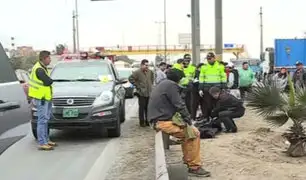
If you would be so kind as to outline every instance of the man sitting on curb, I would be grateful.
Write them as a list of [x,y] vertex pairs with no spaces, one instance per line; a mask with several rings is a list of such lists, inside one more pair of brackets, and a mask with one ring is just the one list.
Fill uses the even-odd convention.
[[[182,147],[184,163],[188,165],[189,173],[198,176],[209,177],[210,173],[201,167],[200,140],[200,134],[197,128],[193,127],[190,115],[187,110],[186,106],[182,99],[180,95],[180,88],[178,84],[182,77],[174,70],[170,70],[167,74],[167,78],[158,84],[153,90],[150,97],[148,108],[148,118],[155,128],[182,140]],[[181,118],[184,123],[179,125],[177,122],[177,118]],[[192,133],[187,130],[190,129]]]
[[225,131],[228,132],[236,133],[237,131],[237,127],[233,119],[235,118],[239,118],[243,116],[245,112],[245,108],[243,106],[243,102],[227,92],[223,90],[222,90],[218,87],[211,87],[209,91],[210,95],[215,99],[217,99],[216,107],[212,110],[211,116],[219,118],[217,120],[218,123],[223,123],[225,127]]

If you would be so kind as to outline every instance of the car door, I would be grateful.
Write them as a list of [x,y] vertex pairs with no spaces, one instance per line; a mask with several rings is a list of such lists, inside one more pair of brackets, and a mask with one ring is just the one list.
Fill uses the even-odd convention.
[[0,138],[3,133],[19,125],[29,122],[30,118],[30,111],[28,103],[25,94],[21,85],[16,76],[15,72],[11,66],[8,58],[1,44],[0,45]]
[[[117,95],[120,100],[124,100],[125,98],[125,90],[123,86],[121,85],[123,84],[117,84],[119,85],[115,85],[115,89],[116,97]],[[114,75],[116,80],[119,80],[119,74],[113,64],[111,64],[111,69]]]

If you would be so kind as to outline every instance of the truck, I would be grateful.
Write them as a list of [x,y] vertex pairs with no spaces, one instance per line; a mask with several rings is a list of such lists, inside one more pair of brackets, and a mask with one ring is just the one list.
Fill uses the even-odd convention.
[[297,61],[301,62],[306,65],[306,39],[300,39],[294,38],[296,39],[275,39],[274,59],[270,59],[270,67],[272,68],[274,72],[279,70],[280,68],[284,67],[288,69],[291,72],[295,70],[295,65]]

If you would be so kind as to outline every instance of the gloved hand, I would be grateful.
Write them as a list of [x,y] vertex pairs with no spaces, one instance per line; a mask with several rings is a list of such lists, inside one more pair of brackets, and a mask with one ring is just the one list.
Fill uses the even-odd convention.
[[200,97],[204,97],[204,93],[203,90],[199,90],[199,93]]

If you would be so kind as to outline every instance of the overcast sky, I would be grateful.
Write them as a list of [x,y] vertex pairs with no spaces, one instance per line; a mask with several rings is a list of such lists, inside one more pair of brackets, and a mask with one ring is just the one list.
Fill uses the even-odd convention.
[[[126,45],[152,45],[160,43],[159,26],[155,21],[163,21],[163,0],[116,0],[112,2],[92,2],[89,0],[79,0],[80,28],[80,43],[81,47]],[[305,9],[306,5],[306,0],[223,0],[223,27],[224,43],[246,44],[247,49],[252,56],[258,56],[259,50],[259,7],[263,5],[264,15],[264,42],[265,46],[273,46],[273,40],[276,38],[292,38],[296,36],[302,37],[306,28],[306,13]],[[38,49],[54,49],[56,43],[67,43],[70,47],[72,44],[72,11],[74,7],[74,0],[0,0],[0,18],[1,22],[0,35],[0,41],[5,47],[9,47],[11,35],[16,38],[15,42],[17,46],[26,45],[31,45]],[[168,32],[167,36],[168,40],[168,44],[178,44],[178,33],[186,33],[190,32],[190,20],[185,15],[190,12],[190,0],[167,0]],[[201,18],[201,44],[214,44],[214,0],[200,0]]]

